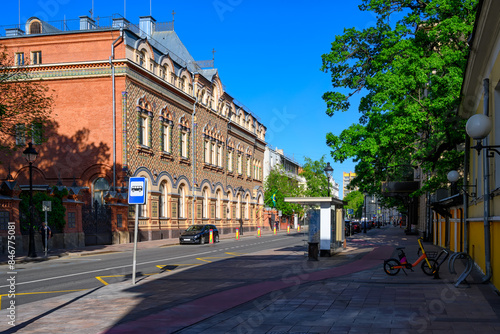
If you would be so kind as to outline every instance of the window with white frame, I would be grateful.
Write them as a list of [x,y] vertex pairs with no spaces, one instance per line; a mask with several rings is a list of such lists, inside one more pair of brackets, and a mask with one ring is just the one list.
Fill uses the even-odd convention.
[[243,155],[244,154],[240,153],[238,155],[238,174],[242,174],[242,169],[243,159]]
[[148,139],[149,130],[148,123],[148,119],[147,114],[141,113],[139,116],[139,141],[140,145],[147,146],[149,146]]
[[34,51],[32,52],[31,53],[31,65],[35,65],[42,64],[42,52],[40,51]]
[[217,166],[222,167],[222,145],[218,145],[217,148]]
[[185,191],[184,186],[180,186],[179,189],[178,208],[178,212],[179,218],[185,218],[185,203],[186,205]]
[[209,218],[208,215],[209,200],[208,193],[208,188],[204,188],[203,193],[203,201],[202,206],[203,204],[202,218]]
[[160,217],[168,217],[168,199],[167,186],[166,182],[162,182],[159,189],[160,190],[159,201],[159,211]]
[[239,193],[237,196],[236,214],[236,218],[239,219],[241,218],[241,196]]
[[229,172],[232,172],[233,170],[233,157],[234,153],[232,149],[228,149],[228,165],[227,167]]
[[216,160],[216,146],[215,142],[211,142],[211,163],[214,165],[216,165],[217,161]]
[[246,170],[247,168],[246,173],[247,177],[251,177],[251,158],[249,157],[247,157],[247,162],[246,166],[247,164]]
[[188,158],[188,132],[184,130],[182,130],[180,135],[181,139],[180,144],[180,153],[181,157],[186,158]]
[[23,66],[24,64],[24,54],[23,52],[19,52],[15,54],[15,65],[18,66]]
[[163,134],[162,143],[163,141],[163,146],[162,148],[164,152],[172,153],[171,152],[171,147],[172,131],[172,127],[171,125],[167,123],[163,123],[162,126]]
[[136,61],[141,67],[145,67],[146,65],[145,55],[144,52],[140,51],[139,50],[136,56]]
[[216,200],[216,204],[215,217],[216,219],[220,219],[221,217],[220,210],[221,212],[221,207],[222,197],[221,192],[219,189],[217,192]]
[[250,203],[249,196],[246,197],[245,214],[245,219],[249,219],[250,205]]
[[26,143],[26,129],[24,124],[16,124],[15,129],[15,137],[16,145],[20,146],[24,146]]
[[40,123],[32,123],[31,128],[31,139],[33,144],[36,145],[40,145],[42,142],[42,130],[43,132],[42,124]]
[[210,162],[210,144],[207,138],[204,142],[204,159],[205,163],[209,164]]

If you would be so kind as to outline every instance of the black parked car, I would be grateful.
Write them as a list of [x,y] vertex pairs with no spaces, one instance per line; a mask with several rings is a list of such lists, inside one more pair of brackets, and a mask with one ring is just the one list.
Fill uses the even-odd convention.
[[353,232],[356,233],[360,233],[361,231],[361,224],[359,222],[355,221],[354,220],[351,224],[353,229]]
[[208,225],[203,225],[191,225],[188,229],[181,233],[179,238],[180,244],[191,244],[196,243],[203,244],[209,242],[209,235],[211,229],[213,232],[213,238],[214,242],[219,242],[219,232],[216,226],[207,224]]

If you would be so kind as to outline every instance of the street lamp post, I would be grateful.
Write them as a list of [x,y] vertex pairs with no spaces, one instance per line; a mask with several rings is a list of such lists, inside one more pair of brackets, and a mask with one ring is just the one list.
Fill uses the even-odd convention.
[[37,257],[35,246],[34,237],[33,216],[34,212],[33,203],[33,195],[32,172],[32,163],[36,160],[38,153],[33,147],[30,141],[27,148],[23,151],[23,155],[29,164],[29,184],[30,188],[29,207],[29,225],[30,223],[29,232],[29,242],[28,257]]
[[324,171],[327,177],[328,187],[328,197],[330,197],[330,178],[333,172],[333,168],[331,167],[330,162],[328,162],[326,168],[325,166]]

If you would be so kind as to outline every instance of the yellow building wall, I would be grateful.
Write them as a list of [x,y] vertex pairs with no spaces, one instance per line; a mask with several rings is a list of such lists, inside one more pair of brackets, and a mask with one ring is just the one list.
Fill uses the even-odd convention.
[[492,238],[491,247],[491,262],[493,275],[491,280],[497,289],[500,288],[500,222],[496,221],[491,224],[491,234]]
[[476,263],[481,269],[484,273],[485,267],[485,260],[484,237],[484,230],[482,221],[474,221],[469,223],[469,254]]
[[446,222],[444,217],[439,217],[441,218],[440,225],[440,237],[439,244],[441,247],[445,247],[446,237]]

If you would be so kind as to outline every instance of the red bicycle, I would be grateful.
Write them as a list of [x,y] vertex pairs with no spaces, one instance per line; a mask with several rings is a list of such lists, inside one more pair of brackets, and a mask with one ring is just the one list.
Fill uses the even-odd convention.
[[438,265],[437,261],[428,257],[423,246],[422,241],[422,237],[418,239],[418,241],[420,247],[417,253],[418,256],[421,250],[422,253],[414,263],[409,263],[406,258],[406,255],[404,251],[404,247],[397,247],[399,259],[391,258],[384,261],[384,270],[386,274],[393,276],[399,273],[402,268],[403,272],[407,275],[405,268],[413,271],[413,267],[417,266],[418,264],[422,262],[421,267],[422,271],[427,275],[431,276],[435,274],[438,269]]

